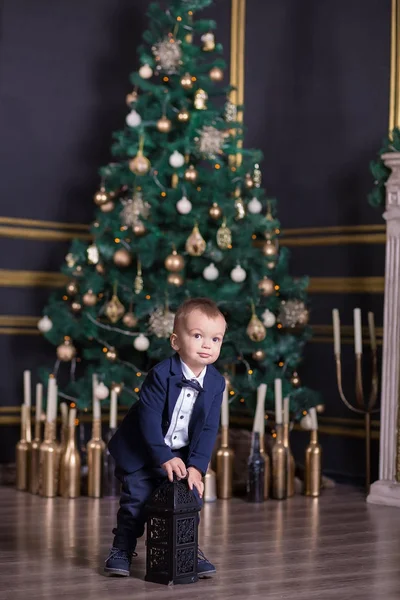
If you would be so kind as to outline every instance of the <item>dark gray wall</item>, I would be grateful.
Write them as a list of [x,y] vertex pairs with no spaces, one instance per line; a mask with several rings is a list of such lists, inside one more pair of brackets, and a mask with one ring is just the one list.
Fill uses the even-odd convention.
[[[248,0],[246,34],[246,145],[260,148],[264,151],[263,178],[269,193],[278,197],[283,228],[381,223],[380,214],[369,207],[365,199],[372,182],[367,167],[387,130],[388,109],[390,41],[390,0]],[[120,128],[126,115],[125,94],[129,91],[128,74],[137,67],[136,48],[145,25],[145,0],[86,0],[80,3],[46,0],[4,0],[0,5],[0,216],[88,223],[93,215],[92,195],[98,183],[97,168],[108,161],[112,130]],[[295,275],[330,276],[383,275],[384,245],[337,245],[295,248],[292,255],[292,270]],[[38,337],[0,335],[0,402],[3,406],[16,405],[20,401],[22,369],[53,361],[53,350]],[[0,269],[57,271],[69,244],[0,238]],[[323,391],[327,417],[350,416],[340,404],[336,390],[331,346],[327,344],[309,344],[301,375],[304,382]],[[382,323],[382,295],[313,295],[313,323],[329,324],[332,306],[340,307],[344,322],[350,324],[353,306],[376,310],[378,325]],[[326,467],[332,472],[354,476],[362,475],[363,440],[323,437]],[[0,288],[0,315],[39,315],[49,291],[36,288],[4,288]],[[218,21],[218,34],[229,60],[230,0],[219,0],[206,13]],[[11,461],[17,429],[0,424],[0,461]],[[349,345],[344,351],[346,388],[353,390],[353,351]],[[295,441],[300,452],[305,440],[304,435]],[[377,444],[373,450],[376,464]]]

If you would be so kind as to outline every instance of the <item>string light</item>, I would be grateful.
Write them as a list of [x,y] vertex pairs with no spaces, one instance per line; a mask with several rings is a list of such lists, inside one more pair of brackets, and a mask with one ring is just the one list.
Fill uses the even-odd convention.
[[228,393],[230,393],[230,395],[234,395],[236,393],[232,390]]
[[251,370],[248,370],[248,374],[251,375],[253,374],[253,370],[249,369]]
[[119,243],[120,242],[120,238],[116,238],[114,239],[115,243]]
[[253,233],[252,238],[253,240],[257,238],[258,237],[254,234]]
[[180,16],[178,16],[177,19],[177,21],[182,21],[182,17]]
[[278,329],[282,329],[282,324],[280,323],[278,323],[277,326]]
[[138,377],[142,376],[141,375],[141,372],[137,372],[136,375]]
[[279,367],[283,367],[284,366],[284,362],[282,361],[281,360],[278,364]]
[[218,164],[215,164],[215,169],[218,170],[220,169],[220,164],[216,163]]
[[68,300],[68,296],[65,295],[61,298],[65,301],[67,301]]
[[161,194],[162,197],[166,197],[166,195],[167,195],[165,191],[162,191]]
[[108,348],[104,347],[103,347],[102,351],[104,352],[102,353],[107,353],[108,352]]
[[245,401],[244,398],[241,398],[240,401],[242,403],[246,402]]
[[163,79],[164,82],[168,82],[169,80],[170,79],[166,76],[164,76]]
[[135,387],[134,390],[135,393],[138,393],[139,392],[139,388],[137,387]]
[[279,290],[280,288],[280,287],[278,284],[274,286],[275,291],[276,290]]
[[146,300],[150,300],[151,298],[151,296],[150,295],[146,295],[145,298]]

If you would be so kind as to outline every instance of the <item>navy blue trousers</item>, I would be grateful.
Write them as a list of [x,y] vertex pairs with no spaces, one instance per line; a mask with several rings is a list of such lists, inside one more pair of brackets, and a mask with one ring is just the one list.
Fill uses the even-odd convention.
[[[140,469],[132,473],[127,473],[117,466],[115,471],[115,475],[121,483],[121,487],[120,506],[117,515],[117,526],[113,529],[114,539],[113,546],[131,553],[136,549],[137,539],[143,535],[146,521],[146,514],[145,507],[148,500],[157,487],[163,483],[167,476],[165,472],[161,467],[155,468],[148,467]],[[177,456],[181,458],[185,463],[186,455],[186,448],[172,452]],[[197,494],[197,490],[194,490],[200,504],[201,501]]]

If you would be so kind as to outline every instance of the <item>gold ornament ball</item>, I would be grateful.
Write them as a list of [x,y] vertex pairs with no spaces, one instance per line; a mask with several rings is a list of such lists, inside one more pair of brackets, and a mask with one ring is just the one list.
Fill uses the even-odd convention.
[[174,250],[165,260],[165,264],[164,262],[165,268],[169,271],[174,272],[178,272],[182,270],[183,269],[185,265],[184,258],[180,255],[178,254],[176,250]]
[[66,290],[68,294],[73,295],[77,293],[78,291],[78,286],[76,282],[74,281],[72,281],[68,283],[66,287]]
[[96,305],[97,301],[97,297],[92,290],[88,290],[83,296],[83,303],[87,306],[92,306]]
[[180,274],[176,273],[170,273],[167,278],[168,283],[177,287],[178,287],[182,286],[184,282],[183,278]]
[[127,267],[131,264],[132,260],[132,256],[131,255],[126,249],[123,248],[118,250],[114,253],[113,259],[115,264],[120,267]]
[[181,85],[184,89],[191,89],[193,86],[193,82],[190,74],[189,73],[185,73],[187,74],[183,75],[180,81]]
[[274,294],[275,293],[274,282],[270,279],[266,277],[264,277],[258,284],[258,288],[262,296],[270,296]]
[[258,350],[254,352],[253,351],[252,358],[257,361],[261,361],[265,359],[265,352],[262,350]]
[[76,301],[73,301],[71,305],[71,310],[75,313],[79,313],[81,311],[82,307],[81,303]]
[[262,247],[262,251],[263,253],[266,257],[271,258],[276,257],[277,253],[277,249],[274,243],[270,240],[266,240]]
[[144,156],[139,154],[129,162],[129,167],[131,171],[135,174],[140,176],[144,175],[149,171],[150,167],[150,161]]
[[215,82],[219,82],[223,80],[224,74],[222,69],[218,67],[214,67],[210,70],[209,75],[211,80]]
[[119,395],[120,395],[123,389],[124,385],[123,383],[114,383],[111,385],[111,389]]
[[324,404],[320,404],[316,406],[316,409],[317,413],[321,414],[324,413],[325,409],[325,405]]
[[209,215],[212,219],[217,220],[221,218],[222,216],[222,210],[219,205],[215,202],[214,202],[210,208],[209,211]]
[[295,387],[297,388],[300,387],[301,383],[300,379],[297,372],[295,372],[297,371],[293,372],[292,376],[290,379],[291,384]]
[[198,176],[198,172],[197,171],[193,165],[190,165],[186,170],[184,174],[184,176],[185,180],[192,183],[196,182]]
[[108,194],[105,189],[103,185],[99,191],[98,190],[94,196],[94,201],[96,205],[100,206],[106,203],[110,200],[109,194]]
[[138,221],[133,225],[132,229],[135,236],[139,237],[143,236],[146,232],[146,229],[142,221]]
[[190,117],[190,113],[186,109],[182,109],[178,114],[177,117],[178,121],[182,122],[186,122],[188,121]]
[[64,362],[69,362],[75,357],[76,353],[76,349],[72,343],[70,339],[65,339],[63,343],[57,347],[56,351],[58,359]]
[[126,98],[126,102],[129,107],[130,107],[131,104],[136,102],[138,98],[138,96],[137,92],[133,91],[132,92],[127,94]]
[[168,133],[171,129],[171,122],[166,116],[162,116],[157,122],[157,128],[160,132],[164,133]]
[[100,206],[100,210],[105,213],[108,213],[112,211],[113,210],[115,206],[114,202],[110,200],[106,203]]
[[96,270],[99,274],[103,274],[105,273],[105,269],[103,264],[99,263],[95,266]]
[[106,357],[108,361],[113,362],[117,359],[117,353],[115,349],[116,348],[110,348],[107,350]]
[[130,328],[137,326],[138,320],[134,313],[132,312],[127,312],[124,316],[122,320],[125,325]]

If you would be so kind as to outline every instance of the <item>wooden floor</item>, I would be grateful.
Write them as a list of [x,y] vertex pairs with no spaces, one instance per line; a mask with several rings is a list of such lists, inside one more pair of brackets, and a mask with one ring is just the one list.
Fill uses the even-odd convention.
[[167,587],[144,582],[145,559],[143,539],[139,546],[139,557],[134,560],[131,578],[111,579],[101,576],[102,566],[110,544],[117,504],[115,500],[94,500],[83,498],[73,501],[40,498],[6,488],[0,488],[0,600],[68,599],[75,600],[143,600],[147,599],[202,600],[256,600],[331,600],[400,600],[400,509],[367,505],[360,491],[339,486],[314,500],[298,496],[285,502],[269,501],[261,505],[250,505],[238,499],[206,505],[202,513],[200,532],[201,548],[219,569],[213,580],[204,580],[188,586]]

